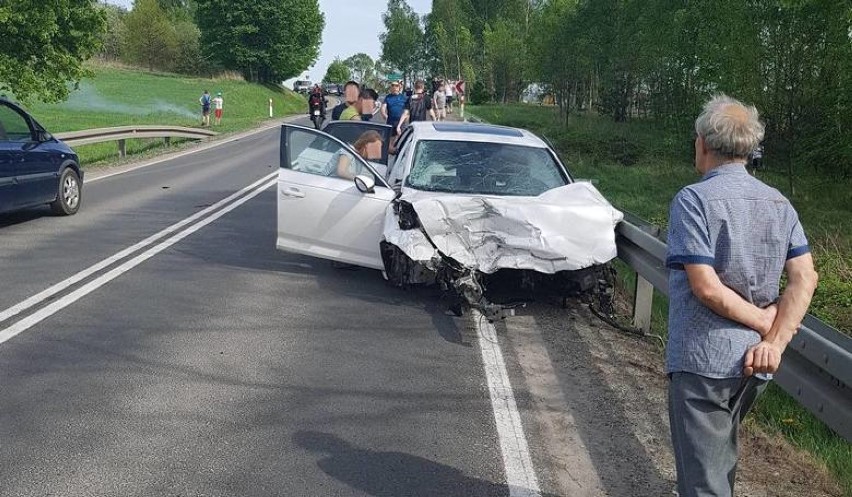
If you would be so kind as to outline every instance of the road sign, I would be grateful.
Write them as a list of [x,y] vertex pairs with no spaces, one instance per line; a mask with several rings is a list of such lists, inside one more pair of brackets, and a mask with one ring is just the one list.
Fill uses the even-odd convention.
[[386,75],[386,79],[389,81],[397,81],[402,79],[402,74],[398,73],[390,73]]

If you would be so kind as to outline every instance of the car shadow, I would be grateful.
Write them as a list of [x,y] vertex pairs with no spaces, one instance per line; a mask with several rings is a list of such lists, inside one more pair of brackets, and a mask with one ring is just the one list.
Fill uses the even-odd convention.
[[0,214],[0,228],[3,228],[25,223],[45,217],[55,217],[55,214],[51,211],[49,207],[45,206],[44,207],[40,207],[17,211],[5,214]]

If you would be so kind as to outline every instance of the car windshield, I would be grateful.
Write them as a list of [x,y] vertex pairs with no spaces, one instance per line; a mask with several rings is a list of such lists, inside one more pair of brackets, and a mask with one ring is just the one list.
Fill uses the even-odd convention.
[[566,185],[570,182],[548,149],[499,143],[435,140],[425,140],[418,143],[411,171],[405,185],[418,190],[457,193],[506,195],[515,196],[536,196],[551,189]]

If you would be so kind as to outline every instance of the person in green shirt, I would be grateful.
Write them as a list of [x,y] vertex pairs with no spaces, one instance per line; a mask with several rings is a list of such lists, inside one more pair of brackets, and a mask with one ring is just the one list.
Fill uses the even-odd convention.
[[376,92],[371,89],[367,88],[360,91],[356,105],[351,105],[344,109],[340,116],[340,120],[369,120],[372,116],[375,110],[375,103],[377,96]]

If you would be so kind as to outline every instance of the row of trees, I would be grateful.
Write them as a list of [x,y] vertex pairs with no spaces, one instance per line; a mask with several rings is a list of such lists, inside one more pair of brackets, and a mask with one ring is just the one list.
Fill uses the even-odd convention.
[[369,87],[376,88],[380,88],[387,74],[391,71],[391,67],[381,59],[374,59],[365,53],[357,53],[345,59],[336,58],[329,66],[322,81],[328,83],[341,83],[351,80],[357,81]]
[[152,70],[165,70],[201,75],[227,70],[239,72],[248,80],[262,82],[277,82],[294,76],[317,60],[324,22],[317,0],[136,0],[130,12],[122,8],[95,0],[56,0],[49,2],[33,0],[16,0],[12,2],[0,2],[0,23],[3,27],[3,35],[0,39],[0,91],[8,91],[21,101],[40,100],[51,102],[66,98],[70,90],[68,83],[76,84],[89,73],[82,63],[93,56],[137,64]]
[[516,102],[533,82],[554,98],[564,118],[577,111],[596,111],[618,122],[647,117],[668,128],[687,131],[702,103],[712,93],[725,92],[756,105],[767,122],[767,149],[772,149],[776,160],[791,162],[802,160],[844,178],[852,175],[852,3],[834,0],[700,0],[680,3],[667,0],[433,0],[432,12],[421,20],[403,0],[389,0],[382,43],[384,59],[408,74],[440,74],[467,79],[473,101]]

